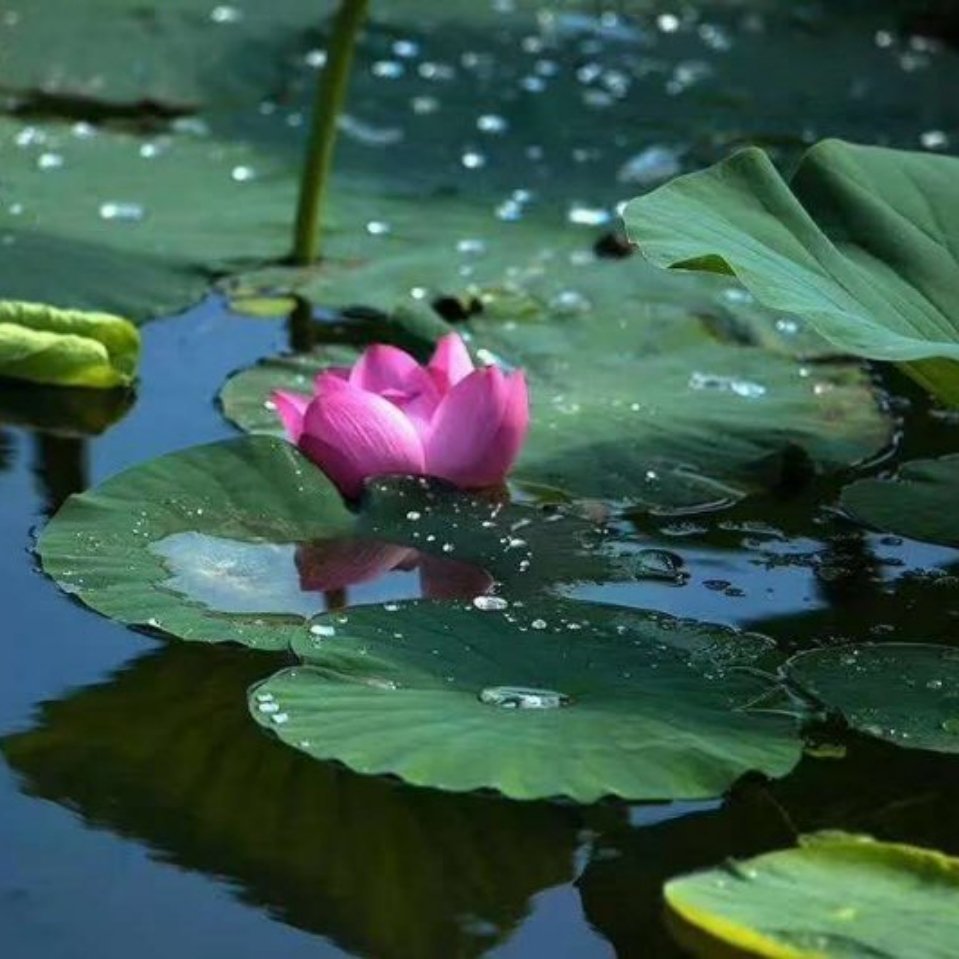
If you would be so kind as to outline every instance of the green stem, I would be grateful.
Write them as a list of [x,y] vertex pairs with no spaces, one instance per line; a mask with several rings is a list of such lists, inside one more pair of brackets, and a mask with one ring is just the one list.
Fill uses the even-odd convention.
[[357,36],[366,14],[368,0],[342,0],[334,22],[328,60],[319,78],[311,122],[307,153],[301,181],[295,225],[292,261],[300,265],[309,264],[317,258],[319,250],[321,218],[332,162],[337,132],[337,121],[345,99]]

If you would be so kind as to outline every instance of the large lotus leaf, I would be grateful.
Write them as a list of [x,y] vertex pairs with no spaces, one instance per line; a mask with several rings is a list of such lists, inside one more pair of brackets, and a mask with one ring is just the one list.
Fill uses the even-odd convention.
[[336,759],[361,773],[394,773],[410,783],[460,791],[490,787],[519,800],[563,795],[585,803],[610,795],[647,800],[717,796],[748,769],[783,776],[798,760],[800,748],[793,721],[750,713],[744,709],[764,687],[748,669],[770,654],[771,643],[762,637],[659,615],[588,604],[532,599],[511,604],[409,603],[355,609],[327,616],[322,635],[307,636],[293,645],[306,664],[283,671],[251,691],[251,710],[256,719],[287,743],[319,759]]
[[863,479],[843,489],[841,504],[854,518],[867,525],[915,539],[959,547],[959,519],[955,507],[959,494],[959,456],[952,455],[933,460],[905,462],[894,479]]
[[959,649],[931,644],[886,643],[849,645],[805,651],[790,659],[784,668],[784,677],[823,706],[841,715],[852,728],[907,748],[924,749],[959,754]]
[[0,739],[0,749],[28,793],[77,811],[87,823],[144,844],[165,862],[227,881],[237,896],[289,924],[332,939],[350,953],[394,959],[482,955],[523,920],[531,895],[569,879],[578,827],[570,811],[554,805],[512,803],[490,797],[449,795],[355,774],[333,764],[321,764],[262,735],[248,719],[245,690],[269,671],[271,660],[226,647],[201,648],[173,645],[135,661],[110,680],[44,705],[34,728]]
[[350,512],[324,474],[285,441],[261,436],[216,443],[164,456],[112,478],[94,490],[71,498],[41,534],[38,547],[45,571],[91,607],[122,622],[161,630],[179,638],[207,642],[234,641],[258,648],[285,649],[296,636],[324,628],[308,625],[313,616],[346,603],[367,603],[399,598],[471,598],[498,590],[513,597],[575,582],[633,578],[634,560],[614,555],[596,526],[565,513],[473,497],[424,480],[398,478],[373,484],[358,515]]
[[55,309],[44,304],[0,300],[0,377],[20,379],[48,385],[106,388],[129,385],[135,376],[140,350],[140,338],[137,330],[128,320],[107,314]]
[[[576,312],[547,319],[543,313],[512,320],[478,318],[470,324],[479,355],[522,366],[528,371],[533,404],[531,433],[516,470],[517,477],[583,497],[595,497],[671,510],[729,503],[748,491],[783,482],[799,448],[807,453],[816,469],[834,469],[860,461],[882,448],[890,439],[890,422],[879,409],[867,378],[857,365],[832,362],[803,366],[761,347],[736,345],[715,340],[697,317],[671,303],[640,304],[638,295],[627,311]],[[307,390],[315,371],[344,356],[322,348],[311,355],[273,358],[233,377],[220,394],[227,417],[251,431],[280,432],[277,418],[266,404],[272,388]],[[601,274],[612,271],[628,281],[628,265],[605,263],[588,274],[597,286],[608,282]],[[578,294],[588,298],[592,287],[586,282],[577,286]]]
[[[120,474],[91,491],[70,498],[40,535],[38,549],[44,569],[65,589],[96,610],[125,623],[156,628],[182,638],[210,642],[233,640],[259,648],[284,649],[297,631],[303,631],[303,611],[299,609],[260,616],[237,600],[223,610],[178,592],[165,558],[177,554],[216,600],[223,592],[252,600],[255,611],[261,594],[266,605],[273,597],[257,583],[257,575],[277,562],[285,546],[292,557],[296,542],[338,534],[350,526],[350,516],[333,486],[288,444],[265,438],[248,438],[189,449],[156,459]],[[259,543],[263,552],[237,553],[216,548],[236,541],[250,551]]]
[[840,349],[866,357],[904,362],[908,371],[946,398],[959,399],[959,325],[959,304],[953,279],[959,269],[955,248],[959,237],[959,205],[953,185],[959,175],[959,159],[872,147],[827,140],[810,149],[787,185],[763,151],[748,149],[707,170],[684,177],[628,204],[625,216],[630,233],[648,258],[658,265],[732,271],[764,304],[803,316]]
[[760,956],[772,959],[948,959],[954,955],[959,931],[959,861],[936,851],[839,833],[823,833],[802,837],[798,846],[672,880],[664,886],[667,904],[685,922],[681,929],[697,956],[714,957],[724,945],[740,956]]

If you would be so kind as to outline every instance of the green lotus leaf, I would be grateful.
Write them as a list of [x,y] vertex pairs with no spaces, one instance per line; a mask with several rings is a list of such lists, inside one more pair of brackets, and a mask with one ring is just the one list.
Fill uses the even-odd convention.
[[664,894],[669,907],[680,919],[679,938],[699,956],[757,956],[772,959],[948,959],[953,955],[959,931],[959,860],[933,850],[840,833],[820,833],[802,837],[797,848],[780,850],[672,880],[665,885]]
[[322,472],[285,441],[259,435],[211,444],[167,455],[124,472],[91,491],[71,497],[43,531],[37,544],[44,570],[65,589],[99,612],[128,624],[149,627],[183,639],[207,642],[234,641],[258,648],[283,650],[298,636],[309,635],[311,618],[338,605],[420,597],[471,599],[497,590],[514,598],[577,582],[632,579],[643,570],[634,557],[616,555],[595,525],[556,509],[541,509],[471,496],[423,479],[395,478],[374,481],[358,514],[350,511]]
[[954,507],[959,493],[959,456],[951,455],[932,460],[918,460],[903,464],[894,479],[864,479],[847,486],[841,495],[841,505],[857,520],[867,525],[914,539],[959,547],[959,518]]
[[135,375],[140,351],[140,338],[137,329],[127,320],[107,314],[58,309],[44,304],[12,301],[0,301],[0,377],[25,380],[48,385],[102,388],[130,385]]
[[659,266],[717,270],[733,273],[765,305],[802,316],[839,349],[861,356],[903,363],[907,372],[947,401],[959,402],[959,300],[954,279],[958,269],[959,207],[954,186],[959,173],[957,158],[824,140],[810,149],[787,184],[761,149],[745,150],[707,170],[684,176],[627,205],[625,217],[630,234],[647,258]]
[[34,727],[0,739],[0,751],[32,796],[61,804],[94,826],[144,844],[167,863],[223,880],[242,900],[295,927],[335,941],[345,952],[395,959],[441,956],[476,957],[505,940],[523,919],[532,895],[570,879],[578,826],[572,810],[545,804],[519,804],[488,796],[457,796],[357,775],[335,765],[319,763],[264,736],[248,719],[245,691],[280,659],[228,647],[204,648],[179,643],[139,658],[108,680],[43,705]]
[[841,715],[852,728],[903,747],[959,754],[959,652],[950,646],[914,643],[884,643],[847,645],[806,651],[795,656],[784,665],[784,676],[823,706]]
[[456,791],[491,788],[517,799],[567,796],[584,803],[609,795],[646,800],[717,797],[748,769],[779,777],[791,769],[801,753],[794,722],[784,717],[752,714],[744,709],[765,687],[748,669],[771,655],[771,643],[762,637],[664,616],[590,604],[533,598],[514,603],[408,603],[353,609],[315,621],[315,632],[293,643],[306,664],[285,670],[251,690],[250,707],[254,717],[288,744],[318,759],[337,759],[360,773],[392,773],[411,783]]

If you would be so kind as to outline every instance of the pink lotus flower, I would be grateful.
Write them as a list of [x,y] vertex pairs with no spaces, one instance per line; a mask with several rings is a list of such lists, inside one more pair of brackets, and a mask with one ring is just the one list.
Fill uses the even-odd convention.
[[440,340],[429,363],[423,367],[404,351],[381,343],[369,347],[352,368],[331,368],[316,376],[313,397],[285,391],[274,391],[272,398],[289,439],[328,475],[346,497],[358,498],[367,478],[387,474],[426,475],[442,478],[462,488],[480,488],[501,484],[516,459],[527,433],[529,417],[527,385],[522,370],[508,374],[496,367],[475,368],[461,337],[451,333]]

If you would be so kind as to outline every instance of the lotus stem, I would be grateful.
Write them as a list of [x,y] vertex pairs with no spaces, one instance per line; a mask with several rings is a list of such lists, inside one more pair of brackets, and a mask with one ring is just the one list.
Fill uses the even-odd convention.
[[327,63],[320,74],[312,113],[307,151],[300,186],[295,226],[292,260],[295,264],[306,265],[316,260],[319,254],[322,216],[331,169],[337,133],[337,123],[346,95],[357,37],[366,15],[369,0],[342,0],[335,18]]

